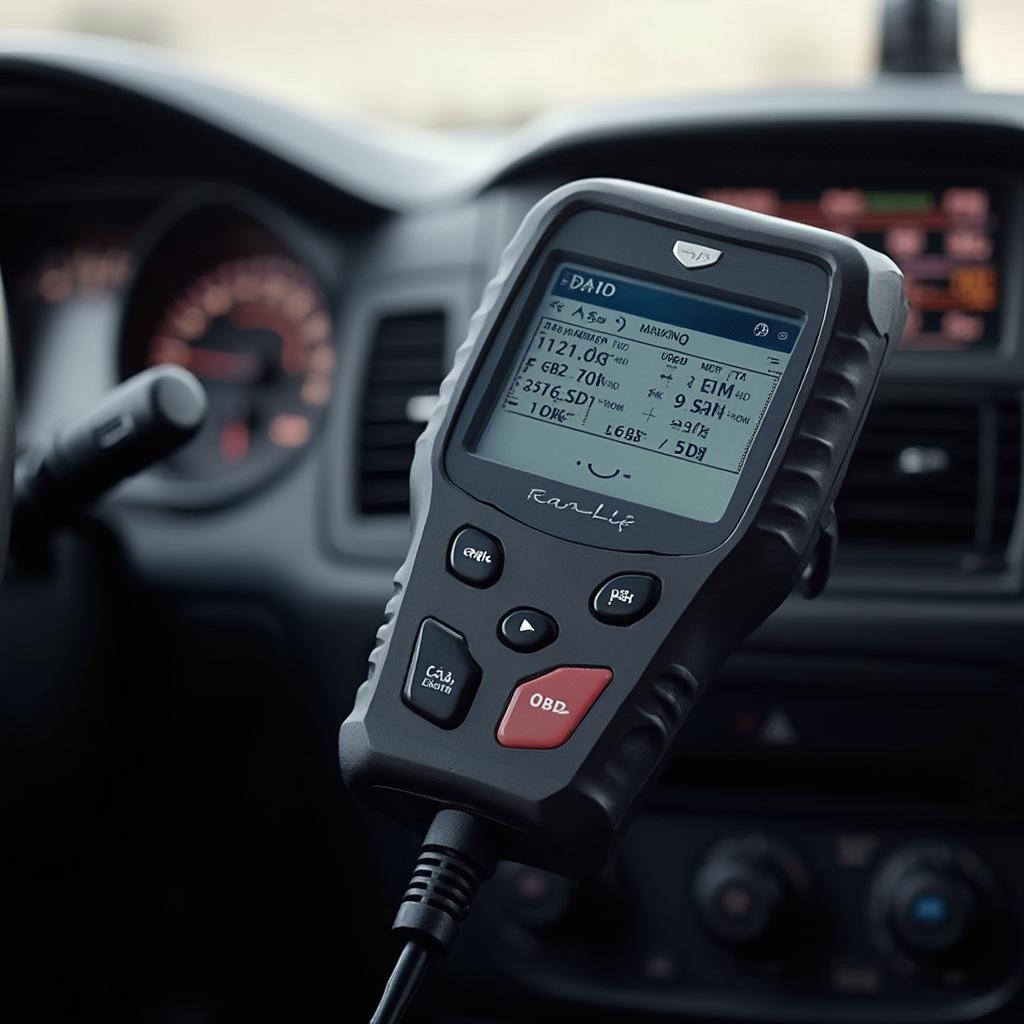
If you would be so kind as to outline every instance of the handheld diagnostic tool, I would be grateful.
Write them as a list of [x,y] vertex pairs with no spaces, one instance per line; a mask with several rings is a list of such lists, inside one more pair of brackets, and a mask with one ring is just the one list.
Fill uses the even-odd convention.
[[447,945],[453,929],[430,918],[429,905],[447,902],[457,920],[493,858],[509,858],[574,875],[601,865],[633,802],[658,769],[693,702],[714,669],[791,591],[834,515],[833,502],[886,358],[898,343],[906,313],[901,274],[888,258],[840,235],[622,181],[590,180],[559,188],[532,210],[503,256],[418,447],[412,473],[414,534],[363,685],[340,735],[341,764],[347,783],[412,824],[433,824],[397,922],[426,947]]

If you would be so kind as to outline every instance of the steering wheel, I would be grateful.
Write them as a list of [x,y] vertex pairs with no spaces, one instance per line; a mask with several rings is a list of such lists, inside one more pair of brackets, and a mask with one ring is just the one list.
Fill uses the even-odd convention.
[[13,485],[14,427],[13,366],[9,344],[6,311],[2,287],[0,287],[0,578],[2,575],[6,556]]

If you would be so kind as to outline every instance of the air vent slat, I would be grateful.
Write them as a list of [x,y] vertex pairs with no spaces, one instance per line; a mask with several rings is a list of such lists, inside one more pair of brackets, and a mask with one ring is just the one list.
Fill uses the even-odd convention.
[[409,492],[407,478],[396,478],[391,481],[382,480],[378,479],[366,485],[363,495],[368,506],[380,510],[388,509],[397,510],[408,505]]
[[415,425],[396,423],[375,424],[364,427],[363,434],[364,446],[367,451],[372,451],[379,448],[384,449],[394,447],[411,450],[422,428],[422,424]]
[[417,385],[434,377],[437,362],[433,359],[413,358],[399,354],[383,353],[380,356],[395,360],[395,362],[377,366],[368,380],[369,385],[382,391],[390,390],[394,393],[406,392],[410,384]]
[[840,556],[844,561],[870,562],[873,554],[890,566],[897,564],[992,565],[992,559],[1002,556],[1016,517],[1021,475],[1021,415],[1018,402],[960,395],[935,398],[879,399],[866,424],[837,503],[841,539]]
[[407,415],[409,397],[415,397],[417,389],[406,389],[402,392],[393,396],[384,397],[376,396],[365,400],[363,406],[364,422],[409,422]]
[[415,442],[425,426],[414,410],[426,399],[437,394],[447,366],[444,340],[446,319],[440,312],[425,312],[420,314],[384,317],[378,323],[365,380],[359,439],[359,505],[362,513],[368,515],[408,513],[409,507],[408,473],[412,462]]
[[376,476],[392,473],[408,472],[413,459],[413,452],[411,447],[383,449],[374,452],[366,459],[365,466],[368,472]]

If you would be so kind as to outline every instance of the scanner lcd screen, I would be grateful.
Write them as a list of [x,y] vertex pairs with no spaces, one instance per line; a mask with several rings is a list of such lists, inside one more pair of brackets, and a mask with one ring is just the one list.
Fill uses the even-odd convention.
[[723,517],[805,321],[803,317],[769,312],[640,279],[607,273],[576,262],[559,264],[528,323],[508,378],[475,447],[478,456],[539,476],[708,523],[718,522]]

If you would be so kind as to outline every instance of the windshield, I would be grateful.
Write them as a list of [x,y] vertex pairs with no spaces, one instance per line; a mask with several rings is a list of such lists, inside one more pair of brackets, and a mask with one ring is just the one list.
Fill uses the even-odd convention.
[[[551,107],[578,102],[664,97],[788,86],[850,86],[870,81],[876,64],[879,6],[867,0],[585,0],[289,0],[227,0],[0,0],[0,28],[72,31],[134,39],[164,47],[241,86],[255,89],[319,114],[368,116],[428,128],[483,128],[518,123]],[[1024,33],[1024,4],[1017,0],[965,0],[961,4],[962,54],[969,84],[985,89],[1024,90],[1024,63],[1018,54]]]

